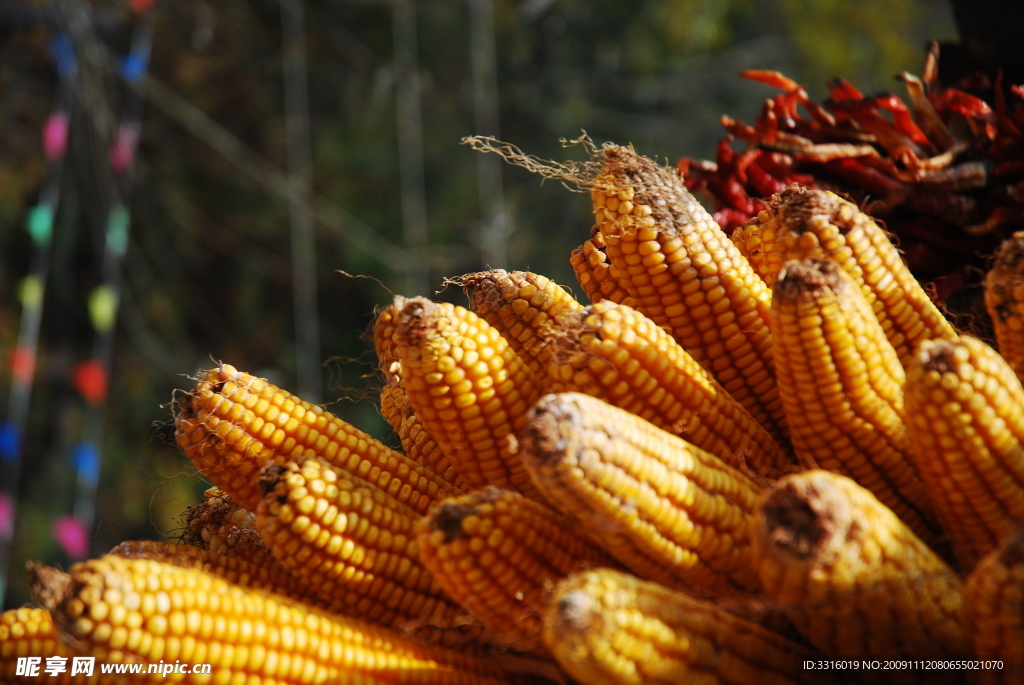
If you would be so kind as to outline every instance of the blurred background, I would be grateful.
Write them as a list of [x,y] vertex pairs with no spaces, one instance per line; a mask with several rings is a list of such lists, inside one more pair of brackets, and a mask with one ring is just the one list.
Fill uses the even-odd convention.
[[[57,0],[46,2],[0,0],[0,443],[0,574],[7,573],[4,609],[25,603],[24,560],[63,566],[131,538],[164,538],[180,531],[180,515],[208,486],[174,447],[171,400],[175,389],[188,389],[196,372],[224,361],[320,403],[375,437],[393,441],[377,411],[373,348],[363,337],[375,309],[396,294],[435,296],[444,279],[488,266],[534,270],[573,287],[569,252],[589,237],[589,199],[459,144],[463,135],[491,134],[548,160],[582,159],[585,151],[558,145],[584,130],[597,142],[633,143],[639,152],[670,163],[683,156],[713,159],[723,112],[751,123],[773,88],[737,77],[743,68],[776,69],[806,85],[813,100],[826,98],[825,80],[840,74],[866,93],[897,89],[894,73],[920,73],[927,40],[956,41],[952,5],[924,0],[418,0]],[[435,297],[465,304],[463,293],[450,286]]]

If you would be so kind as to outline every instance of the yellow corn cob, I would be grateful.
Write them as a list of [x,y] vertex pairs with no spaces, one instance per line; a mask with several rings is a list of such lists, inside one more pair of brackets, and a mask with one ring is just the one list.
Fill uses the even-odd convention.
[[284,568],[275,568],[278,564],[255,527],[255,515],[236,504],[220,488],[210,488],[204,494],[204,502],[189,507],[185,515],[186,531],[181,538],[182,544],[205,549],[222,556],[236,557],[261,567],[271,567],[271,570],[284,572]]
[[596,218],[612,267],[627,275],[624,287],[642,313],[671,332],[679,344],[712,372],[721,385],[773,434],[786,439],[785,417],[774,381],[770,320],[771,292],[729,238],[686,188],[676,170],[663,167],[625,147],[608,145],[603,148],[603,166],[593,182],[591,194]]
[[386,383],[382,388],[380,398],[381,414],[395,432],[399,432],[403,420],[406,414],[406,409],[408,402],[405,393],[400,384],[400,363],[396,362],[393,367],[394,372],[388,375]]
[[1004,668],[981,670],[977,674],[980,685],[1007,685],[1024,683],[1024,669],[1020,668],[1024,660],[1024,527],[979,562],[965,582],[965,596],[967,623],[974,644],[975,654],[981,660],[1004,660]]
[[530,413],[529,423],[519,436],[524,462],[545,499],[566,515],[580,522],[609,553],[641,576],[678,588],[722,596],[742,594],[756,590],[756,576],[750,565],[749,520],[761,488],[750,479],[717,458],[623,410],[577,392],[545,396]]
[[815,470],[784,477],[758,504],[751,530],[754,563],[763,588],[770,598],[785,607],[792,622],[810,642],[828,656],[964,656],[971,652],[963,627],[963,591],[961,581],[947,565],[870,492],[844,476]]
[[468,609],[513,650],[544,652],[540,643],[541,619],[539,613],[551,585],[570,573],[595,566],[614,565],[614,561],[590,544],[571,528],[571,523],[544,505],[510,491],[488,488],[479,492],[436,504],[429,515],[420,521],[417,533],[421,560],[449,595]]
[[437,629],[455,628],[440,637],[449,642],[476,637],[457,627],[466,623],[466,611],[446,597],[436,581],[420,562],[415,529],[417,514],[376,488],[312,459],[299,464],[271,465],[263,472],[267,494],[257,510],[257,526],[270,548],[288,571],[303,579],[339,612],[424,636],[440,634]]
[[199,469],[232,497],[235,502],[249,510],[254,510],[261,499],[258,482],[260,470],[269,462],[280,463],[302,456],[320,458],[376,485],[420,513],[426,513],[431,502],[462,493],[440,477],[319,407],[305,402],[277,387],[226,364],[205,373],[193,391],[179,400],[180,410],[176,418],[176,442]]
[[577,279],[584,291],[593,303],[608,299],[614,302],[635,307],[635,302],[618,283],[625,278],[619,276],[617,271],[614,275],[605,250],[604,241],[595,224],[591,232],[591,238],[571,253],[570,261]]
[[954,337],[955,331],[910,272],[886,233],[867,215],[859,211],[857,206],[827,191],[792,186],[784,192],[772,197],[768,207],[778,215],[780,223],[778,241],[784,261],[807,258],[829,258],[840,264],[859,286],[904,366],[908,364],[914,350],[922,340]]
[[396,310],[392,304],[377,312],[372,331],[372,338],[385,383],[381,391],[380,405],[382,415],[396,433],[399,432],[401,424],[406,412],[407,399],[400,383],[400,363],[395,355],[392,340],[394,329],[393,321]]
[[955,341],[924,341],[908,370],[905,394],[909,427],[916,459],[936,513],[950,539],[965,572],[1016,528],[1016,522],[1024,519],[1024,390],[1012,370],[994,350],[978,340],[964,335]]
[[551,333],[558,328],[558,320],[564,313],[580,311],[584,307],[559,285],[543,276],[529,272],[496,270],[467,274],[456,281],[466,290],[471,290],[470,302],[472,310],[493,327],[498,330],[543,385],[547,385],[546,366],[551,356]]
[[466,482],[456,470],[452,462],[442,451],[435,440],[429,435],[407,401],[404,416],[398,430],[398,435],[407,456],[414,461],[428,468],[458,489],[464,491],[467,487]]
[[386,376],[390,376],[398,359],[393,347],[394,319],[396,312],[394,305],[389,305],[377,311],[372,331],[373,344],[379,361],[381,370]]
[[398,301],[394,339],[402,368],[402,383],[416,416],[467,483],[473,487],[489,485],[514,489],[531,496],[536,495],[518,456],[510,449],[510,435],[524,424],[527,409],[539,398],[539,385],[535,375],[497,330],[475,314],[461,307],[417,297]]
[[759,275],[769,289],[773,287],[777,273],[782,267],[782,255],[777,241],[781,222],[778,216],[770,210],[765,209],[745,225],[734,230],[730,237],[741,253],[749,262],[754,271]]
[[941,536],[924,484],[914,463],[903,403],[904,369],[855,283],[835,262],[810,259],[788,262],[779,273],[774,288],[772,311],[778,386],[787,411],[794,449],[806,468],[818,467],[847,475],[871,491],[921,537],[932,544]]
[[256,589],[264,589],[310,605],[332,610],[330,602],[324,600],[304,581],[289,574],[280,564],[274,563],[258,565],[236,556],[226,556],[196,547],[153,541],[125,541],[110,550],[109,554],[128,559],[145,559],[162,562],[186,568],[196,568],[213,574],[241,586]]
[[[96,666],[92,678],[80,673],[72,677],[72,657],[82,655],[60,640],[49,612],[44,609],[23,607],[0,613],[0,682],[5,684],[45,682],[49,685],[85,685],[89,683],[103,685],[112,682],[111,677],[100,674]],[[36,676],[17,675],[19,657],[34,657],[41,658]],[[45,671],[48,657],[61,657],[68,660],[64,663],[66,670],[56,675],[48,675]]]
[[803,658],[813,658],[813,652],[767,629],[730,614],[719,606],[607,568],[577,574],[557,585],[545,613],[544,642],[564,670],[578,682],[593,685],[673,685],[679,683],[700,683],[706,685],[772,685],[834,682],[828,674],[803,669]]
[[382,389],[381,400],[382,414],[396,432],[402,444],[403,451],[408,458],[433,472],[459,490],[466,488],[465,482],[455,469],[450,459],[445,455],[423,427],[411,406],[405,393],[400,384],[400,362],[395,362],[392,366],[394,372],[388,375],[387,385]]
[[[380,627],[328,613],[266,591],[243,588],[198,569],[182,568],[159,562],[108,556],[74,565],[68,574],[43,567],[33,571],[33,589],[66,632],[101,662],[135,661],[213,665],[209,675],[188,675],[177,680],[190,683],[392,683],[496,683],[504,681],[498,668],[472,656],[418,641]],[[139,682],[162,682],[160,675],[139,678]]]
[[1015,233],[1001,245],[996,254],[993,266],[985,278],[985,301],[988,312],[993,322],[999,351],[1020,379],[1024,379],[1024,231]]
[[751,469],[771,479],[794,467],[794,462],[742,406],[726,392],[702,366],[667,333],[642,314],[625,305],[603,301],[589,306],[580,312],[562,316],[563,334],[556,340],[555,357],[549,369],[554,391],[577,391],[592,395],[635,414],[709,452],[741,470]]

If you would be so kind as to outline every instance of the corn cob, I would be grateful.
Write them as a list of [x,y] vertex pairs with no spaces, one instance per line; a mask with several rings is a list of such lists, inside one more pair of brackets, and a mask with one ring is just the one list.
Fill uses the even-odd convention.
[[552,332],[558,329],[558,320],[564,313],[580,311],[584,307],[555,282],[534,273],[496,269],[466,275],[456,280],[465,290],[471,290],[470,302],[472,310],[493,327],[498,330],[543,385],[548,384],[545,368],[551,356]]
[[393,341],[394,325],[394,319],[396,312],[394,305],[388,305],[377,312],[372,330],[372,339],[379,362],[381,371],[387,376],[391,375],[398,360]]
[[[60,640],[49,612],[44,609],[23,607],[0,613],[0,683],[8,684],[45,682],[49,685],[85,685],[89,683],[104,685],[113,681],[110,676],[101,675],[95,667],[93,676],[89,677],[82,673],[71,676],[73,665],[71,658],[80,654]],[[18,657],[42,657],[38,672],[35,676],[17,675]],[[64,663],[66,670],[56,675],[48,675],[45,671],[47,657],[60,657],[68,660]]]
[[972,637],[976,656],[980,659],[1006,659],[1006,668],[978,671],[980,685],[1007,685],[1024,683],[1024,670],[1021,666],[1024,655],[1024,528],[1020,528],[997,549],[988,554],[972,571],[965,584],[965,598],[968,628]]
[[204,494],[204,502],[189,507],[185,515],[186,529],[180,540],[181,544],[208,550],[217,555],[240,558],[259,567],[277,567],[270,570],[284,572],[283,568],[279,567],[271,552],[255,527],[256,522],[255,515],[234,503],[229,496],[218,488],[210,488]]
[[777,273],[781,269],[783,260],[778,242],[779,229],[781,225],[779,217],[770,210],[765,209],[745,225],[734,230],[730,237],[741,253],[749,262],[754,271],[759,275],[769,289],[773,287]]
[[797,456],[806,468],[821,468],[847,475],[868,489],[925,540],[934,543],[941,535],[912,455],[902,392],[905,379],[904,369],[855,283],[835,262],[807,259],[787,262],[776,278],[772,311],[777,380],[790,422],[791,435]]
[[382,391],[381,398],[382,413],[399,437],[403,450],[408,458],[433,472],[459,490],[465,489],[466,485],[463,478],[456,471],[449,458],[445,455],[423,427],[411,406],[405,393],[400,384],[400,362],[395,362],[392,366],[394,372],[388,375],[387,383]]
[[411,459],[435,472],[454,487],[463,490],[467,489],[467,484],[460,474],[456,471],[450,459],[441,451],[436,442],[429,434],[407,402],[405,415],[398,431],[399,438],[406,453]]
[[768,207],[778,215],[780,223],[778,239],[783,261],[807,258],[830,258],[840,264],[859,286],[904,366],[908,364],[917,344],[926,339],[954,337],[955,331],[910,272],[886,233],[869,217],[852,204],[827,191],[799,187],[794,185],[771,199]]
[[[128,660],[213,665],[210,676],[186,676],[182,682],[228,682],[409,683],[503,683],[499,669],[471,656],[418,641],[380,627],[327,613],[264,590],[245,589],[198,569],[182,568],[154,561],[108,556],[74,565],[68,574],[43,567],[33,571],[33,589],[66,632],[101,662]],[[160,675],[145,679],[160,682]]]
[[920,347],[908,372],[905,394],[909,427],[917,462],[937,514],[949,538],[965,572],[1015,529],[1017,521],[1024,519],[1024,390],[1009,365],[993,350],[979,340],[964,335],[954,341],[925,341]]
[[994,325],[996,339],[1000,353],[1020,379],[1024,380],[1024,231],[1015,233],[1001,245],[996,254],[993,266],[985,278],[985,304]]
[[510,447],[510,435],[524,424],[527,409],[539,398],[539,385],[535,375],[499,332],[478,316],[461,307],[417,297],[398,301],[394,339],[402,368],[402,383],[416,416],[468,484],[473,487],[490,485],[517,490],[531,496],[537,495],[518,457]]
[[818,469],[785,477],[758,504],[751,530],[754,565],[767,596],[785,607],[792,622],[811,643],[828,656],[959,656],[971,653],[963,627],[963,592],[960,580],[947,565],[870,492],[845,477]]
[[299,457],[318,457],[376,485],[420,513],[426,513],[431,502],[462,493],[440,477],[319,407],[305,402],[277,387],[226,364],[205,373],[195,389],[179,401],[180,410],[176,418],[176,442],[196,466],[244,508],[254,510],[262,497],[258,484],[260,470],[269,462],[280,463]]
[[597,222],[612,266],[627,277],[621,284],[635,301],[638,310],[669,331],[679,344],[712,372],[721,385],[753,415],[756,420],[784,441],[787,434],[784,414],[774,381],[770,320],[771,293],[733,243],[686,188],[676,170],[663,167],[625,147],[606,145],[603,150],[603,167],[594,180],[591,195]]
[[572,572],[595,566],[614,565],[614,561],[580,537],[571,524],[546,506],[510,491],[487,488],[481,491],[435,505],[430,514],[419,522],[417,533],[421,560],[449,595],[468,609],[512,649],[527,652],[543,651],[540,641],[541,621],[539,613],[552,584]]
[[381,390],[380,400],[381,414],[395,432],[399,432],[406,413],[408,402],[406,395],[400,384],[400,363],[396,362],[393,366],[393,373],[388,374],[386,383]]
[[584,394],[545,395],[530,413],[529,423],[519,436],[525,464],[546,499],[567,516],[580,522],[611,555],[640,575],[676,588],[722,596],[746,594],[756,589],[756,576],[750,565],[749,520],[761,488],[750,479],[717,458],[661,430],[631,414]]
[[571,576],[556,587],[545,615],[544,642],[558,662],[576,681],[590,685],[648,685],[688,683],[711,685],[780,685],[784,683],[832,683],[830,675],[804,670],[800,659],[810,657],[814,652],[769,630],[728,613],[722,607],[610,569],[599,569]]
[[385,383],[381,391],[380,405],[382,415],[395,432],[399,432],[402,421],[406,413],[407,398],[400,384],[400,363],[395,355],[392,340],[394,329],[395,308],[392,304],[377,312],[372,330],[372,338]]
[[153,541],[125,541],[110,550],[109,554],[128,559],[145,559],[162,562],[185,568],[194,568],[202,570],[244,587],[256,589],[264,589],[310,605],[332,610],[330,603],[318,597],[317,593],[304,581],[291,575],[280,565],[275,562],[262,565],[258,565],[236,556],[226,556],[196,547]]
[[301,464],[271,465],[263,473],[267,494],[257,510],[257,526],[270,548],[288,571],[303,579],[337,611],[424,636],[438,635],[448,642],[475,638],[479,626],[459,626],[466,623],[466,611],[446,597],[435,579],[421,564],[415,530],[416,513],[376,488],[315,460],[305,460]]
[[635,302],[618,283],[624,281],[624,276],[619,276],[618,271],[613,275],[611,266],[605,251],[605,244],[596,224],[591,231],[591,238],[571,253],[570,262],[579,283],[591,301],[595,303],[605,299],[635,307]]
[[554,392],[578,391],[603,399],[681,437],[741,470],[750,468],[771,479],[794,467],[794,462],[745,409],[724,390],[704,368],[666,333],[649,319],[628,306],[603,301],[589,306],[580,312],[562,316],[563,333],[557,341],[555,358],[549,368]]

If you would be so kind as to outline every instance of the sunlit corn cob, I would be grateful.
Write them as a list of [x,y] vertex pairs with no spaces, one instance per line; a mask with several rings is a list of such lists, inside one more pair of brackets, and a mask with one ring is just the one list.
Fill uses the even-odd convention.
[[400,313],[396,314],[394,339],[402,369],[402,383],[416,416],[453,464],[466,483],[473,487],[489,485],[514,489],[531,496],[537,495],[519,458],[510,447],[511,434],[523,426],[526,413],[539,396],[539,382],[528,366],[496,329],[475,314],[461,307],[417,297],[395,301]]
[[769,630],[728,613],[722,607],[610,569],[601,569],[573,575],[557,585],[545,613],[544,642],[565,671],[578,682],[590,685],[674,685],[678,683],[700,683],[706,685],[780,685],[784,683],[832,683],[831,675],[803,670],[802,658],[813,658],[813,652]]
[[548,370],[556,391],[578,391],[603,399],[681,437],[738,468],[773,478],[794,467],[794,462],[745,409],[715,381],[711,375],[667,333],[646,317],[628,306],[602,301],[573,314],[562,316],[562,333],[556,341],[555,357]]
[[974,643],[975,656],[981,659],[1004,660],[1006,668],[978,671],[978,682],[984,685],[1007,685],[1024,683],[1024,605],[1024,527],[1006,540],[1000,548],[990,553],[978,563],[967,579],[965,585],[965,599],[968,628]]
[[473,311],[501,333],[542,384],[547,384],[546,367],[552,352],[551,344],[552,332],[557,329],[559,319],[564,313],[579,311],[584,307],[559,285],[543,276],[528,272],[495,269],[466,275],[456,280],[465,290],[470,291],[470,304]]
[[963,593],[961,581],[950,568],[870,492],[844,476],[815,470],[785,477],[759,502],[751,530],[754,564],[768,598],[781,604],[806,639],[828,656],[964,656],[971,652],[963,627]]
[[965,572],[1016,528],[1016,522],[1024,519],[1024,389],[1006,362],[990,347],[978,340],[964,335],[955,341],[924,341],[908,370],[905,394],[908,421],[915,455],[936,513],[949,538]]
[[544,505],[510,491],[487,488],[476,493],[448,500],[433,507],[430,514],[419,522],[417,533],[421,560],[449,595],[468,609],[512,649],[528,652],[543,651],[540,641],[541,622],[540,611],[553,584],[573,572],[596,566],[614,565],[614,561],[593,546],[572,529],[573,524]]
[[281,463],[297,457],[318,457],[376,485],[420,513],[426,513],[431,502],[462,493],[441,478],[318,406],[309,404],[277,387],[226,364],[204,373],[194,390],[178,399],[179,411],[176,417],[176,442],[196,466],[244,508],[254,510],[262,497],[258,483],[260,470],[268,463]]
[[393,338],[394,328],[394,317],[396,313],[396,309],[393,304],[382,308],[376,313],[372,330],[372,339],[382,373],[388,376],[394,371],[394,366],[398,361],[394,348]]
[[855,283],[834,261],[808,259],[788,262],[779,273],[774,288],[772,316],[778,386],[787,411],[794,449],[802,464],[808,468],[818,467],[847,475],[871,491],[921,537],[931,543],[940,537],[939,526],[930,506],[925,486],[914,464],[903,401],[904,369]]
[[394,362],[394,373],[388,375],[387,380],[381,390],[380,400],[381,414],[395,432],[399,431],[406,412],[408,401],[404,391],[401,387],[399,374],[400,362]]
[[956,332],[908,269],[886,233],[868,216],[851,203],[828,191],[800,187],[794,185],[771,199],[769,206],[781,223],[778,240],[784,261],[807,258],[830,258],[840,264],[859,286],[904,366],[908,364],[913,352],[922,340],[953,337]]
[[395,309],[392,304],[377,312],[372,330],[372,338],[384,381],[380,398],[381,414],[396,433],[399,431],[407,404],[407,398],[400,384],[400,363],[395,355],[392,340],[394,329],[393,325]]
[[777,241],[781,222],[778,216],[769,210],[763,210],[744,226],[735,229],[729,237],[748,261],[753,269],[761,278],[769,289],[773,287],[776,276],[782,265],[782,254]]
[[1002,244],[996,253],[994,262],[984,281],[986,307],[994,325],[996,339],[1000,353],[1020,379],[1024,379],[1024,231],[1016,233]]
[[605,252],[605,244],[596,224],[591,232],[591,238],[571,253],[570,262],[579,283],[591,301],[595,303],[605,299],[635,307],[635,302],[618,283],[625,278],[612,273],[612,267]]
[[196,547],[153,541],[125,541],[110,550],[109,554],[128,559],[146,559],[188,568],[197,568],[244,587],[267,590],[319,608],[331,609],[330,602],[321,599],[308,583],[288,573],[284,567],[275,562],[262,565],[258,565],[236,556],[226,556]]
[[185,515],[186,532],[180,537],[183,544],[201,548],[223,556],[237,557],[259,566],[277,566],[276,560],[256,529],[255,515],[236,504],[220,488],[210,488],[204,494],[204,502],[189,507]]
[[686,188],[676,170],[663,167],[625,147],[606,145],[602,151],[602,168],[593,181],[591,195],[596,218],[612,267],[627,275],[623,286],[641,311],[659,325],[666,327],[681,346],[709,369],[717,379],[769,432],[784,439],[786,433],[784,412],[774,382],[770,319],[771,292],[733,243]]
[[415,528],[417,514],[376,488],[315,460],[305,460],[300,464],[270,465],[263,475],[268,494],[258,507],[257,526],[275,556],[291,573],[303,579],[337,611],[424,636],[437,634],[439,630],[454,629],[442,638],[450,642],[475,637],[456,627],[468,622],[465,610],[447,598],[437,582],[420,561]]
[[392,427],[398,436],[405,454],[411,460],[427,468],[458,489],[463,490],[467,485],[455,469],[451,461],[444,453],[422,425],[412,408],[405,393],[400,384],[400,362],[395,362],[392,367],[395,372],[388,374],[387,382],[381,393],[381,404],[382,414]]
[[458,489],[463,490],[467,489],[467,485],[464,479],[456,470],[451,460],[443,452],[424,427],[407,402],[404,417],[398,431],[398,435],[407,456],[418,463],[427,467]]
[[[112,682],[111,677],[101,675],[95,667],[93,677],[88,677],[82,673],[71,676],[73,665],[71,657],[84,655],[74,651],[60,639],[48,610],[24,607],[0,613],[0,683],[8,684],[45,682],[49,685],[84,685],[88,683],[103,685]],[[41,657],[38,674],[31,676],[25,675],[17,676],[18,657]],[[67,659],[64,672],[52,676],[45,672],[47,657],[62,657]]]
[[[499,683],[503,679],[496,667],[470,656],[409,638],[381,627],[325,612],[266,591],[243,588],[203,571],[146,560],[131,560],[108,556],[74,565],[67,574],[45,567],[34,569],[33,592],[56,617],[59,624],[99,662],[135,661],[213,665],[210,676],[186,676],[181,682],[374,683]],[[144,680],[161,682],[159,674]]]
[[687,591],[724,596],[756,591],[756,576],[750,565],[749,521],[761,487],[717,458],[623,410],[577,392],[544,396],[530,413],[529,422],[520,435],[520,447],[528,470],[548,502],[581,524],[591,537],[621,562],[642,576]]

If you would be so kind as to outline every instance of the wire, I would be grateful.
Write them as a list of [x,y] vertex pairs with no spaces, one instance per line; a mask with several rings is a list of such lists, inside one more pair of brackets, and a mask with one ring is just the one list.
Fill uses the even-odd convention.
[[7,419],[0,426],[0,489],[0,607],[2,607],[8,578],[14,563],[11,553],[22,468],[24,438],[34,382],[40,329],[52,246],[54,221],[60,198],[60,183],[73,110],[78,72],[78,62],[74,45],[65,33],[56,33],[50,45],[57,69],[58,83],[53,108],[43,127],[43,147],[49,164],[38,204],[27,212],[26,227],[34,243],[29,272],[20,287],[23,310],[19,325],[18,342],[12,357],[13,376]]

